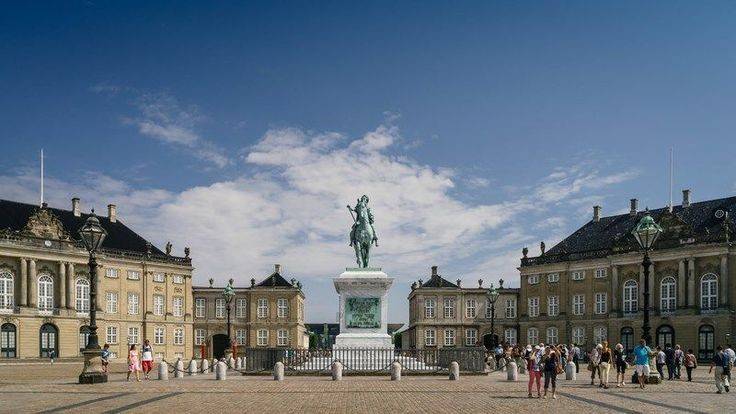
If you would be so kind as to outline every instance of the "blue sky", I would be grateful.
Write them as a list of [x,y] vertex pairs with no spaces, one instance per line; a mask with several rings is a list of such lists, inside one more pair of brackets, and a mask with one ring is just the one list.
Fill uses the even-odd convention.
[[262,278],[277,261],[292,276],[302,279],[308,296],[307,320],[333,321],[338,303],[330,279],[353,262],[346,235],[351,221],[343,206],[365,192],[371,196],[382,242],[374,260],[396,279],[390,300],[390,319],[407,320],[406,298],[411,280],[426,278],[433,263],[449,279],[519,282],[515,269],[523,245],[535,252],[541,239],[550,246],[589,219],[593,204],[601,203],[605,215],[625,211],[630,197],[639,197],[642,206],[662,206],[668,202],[668,147],[675,148],[675,200],[681,188],[692,188],[695,201],[734,194],[734,128],[736,5],[732,2],[428,2],[174,2],[19,2],[6,4],[0,18],[0,134],[5,156],[0,158],[0,197],[31,202],[38,200],[38,149],[46,149],[47,195],[52,206],[67,207],[72,196],[81,196],[84,208],[117,203],[121,219],[160,245],[171,239],[176,251],[191,245],[196,281]]

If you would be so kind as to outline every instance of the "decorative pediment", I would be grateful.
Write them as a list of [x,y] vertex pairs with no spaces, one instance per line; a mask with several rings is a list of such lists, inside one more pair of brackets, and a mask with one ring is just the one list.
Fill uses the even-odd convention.
[[660,214],[657,221],[663,230],[663,234],[660,235],[658,243],[662,241],[676,241],[678,244],[680,240],[687,240],[693,236],[693,230],[690,224],[686,223],[678,214],[666,210],[661,214]]
[[29,218],[23,231],[24,234],[42,238],[61,240],[69,240],[70,238],[59,219],[47,208],[39,208]]

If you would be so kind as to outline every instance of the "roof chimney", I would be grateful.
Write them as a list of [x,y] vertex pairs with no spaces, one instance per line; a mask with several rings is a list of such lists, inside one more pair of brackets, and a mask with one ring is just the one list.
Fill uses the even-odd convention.
[[274,273],[276,273],[280,274],[281,269],[281,265],[279,264],[274,264]]
[[600,221],[601,206],[597,205],[596,204],[593,208],[593,221],[598,222]]
[[631,216],[635,216],[637,214],[638,208],[638,200],[634,198],[633,198],[631,199],[630,200],[630,214]]
[[691,190],[689,189],[683,189],[682,192],[682,207],[689,207],[691,203],[690,197],[691,195]]
[[116,211],[116,205],[114,204],[108,204],[108,215],[109,221],[114,224],[117,220]]
[[461,279],[457,279],[456,282],[457,286],[460,287],[461,287],[462,280]]
[[431,276],[437,276],[438,272],[438,266],[434,265],[435,266],[431,266]]
[[71,201],[72,201],[72,211],[74,216],[76,217],[80,217],[81,215],[80,204],[80,200],[78,197],[74,197]]

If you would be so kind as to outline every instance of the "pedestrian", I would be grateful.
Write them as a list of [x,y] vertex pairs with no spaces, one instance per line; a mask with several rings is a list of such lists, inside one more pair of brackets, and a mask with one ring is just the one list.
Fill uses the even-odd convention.
[[[731,368],[736,364],[736,352],[732,349],[731,344],[727,344],[724,350],[724,355],[728,357],[729,363],[729,368]],[[730,369],[728,370],[728,374],[727,376],[730,383],[731,380],[731,370]]]
[[633,352],[635,360],[635,370],[639,384],[641,389],[644,389],[648,377],[650,373],[649,363],[649,359],[653,354],[652,350],[647,346],[646,342],[642,337],[638,346],[634,348]]
[[621,343],[617,343],[613,351],[614,355],[614,360],[616,368],[616,379],[617,383],[616,387],[623,387],[625,384],[625,373],[627,366],[625,351],[623,346]]
[[141,349],[141,364],[145,379],[148,380],[150,379],[150,373],[153,367],[153,350],[148,339],[145,339],[143,345]]
[[608,341],[603,341],[602,348],[599,366],[599,378],[601,379],[603,388],[608,390],[608,383],[611,364],[612,360],[612,356],[610,348],[608,346]]
[[136,349],[136,345],[132,344],[129,350],[127,359],[128,365],[127,381],[130,381],[130,377],[131,373],[135,373],[136,379],[139,383],[141,381],[140,376],[140,365],[138,353]]
[[668,376],[668,380],[673,380],[675,373],[675,351],[673,347],[669,343],[665,345],[664,354],[665,352],[665,363],[667,367]]
[[576,369],[576,373],[579,373],[579,368],[580,350],[579,348],[575,343],[571,344],[571,350],[573,363],[575,364]]
[[683,363],[684,359],[684,352],[679,344],[675,345],[675,378],[677,379],[681,379],[681,367]]
[[718,394],[722,394],[723,388],[728,394],[730,383],[728,377],[730,370],[730,361],[729,356],[724,353],[722,347],[718,346],[711,363],[709,370],[709,374],[713,372],[713,368],[715,368],[714,378]]
[[602,344],[597,344],[591,351],[589,354],[589,358],[588,369],[591,373],[591,385],[595,385],[595,378],[597,372],[599,381],[599,387],[603,388],[603,383],[602,379],[600,375],[600,363],[602,348],[603,348]]
[[54,364],[55,360],[55,350],[53,349],[51,349],[48,354],[49,356],[51,366],[52,365]]
[[109,344],[105,343],[101,352],[101,356],[103,372],[108,372],[109,358],[110,357]]
[[687,375],[687,381],[690,382],[692,381],[692,373],[693,369],[697,368],[697,359],[694,354],[692,349],[688,349],[687,353],[684,359],[684,363]]
[[553,347],[551,347],[546,349],[546,354],[543,359],[544,373],[544,394],[543,398],[547,399],[547,393],[551,382],[552,392],[552,398],[557,400],[556,391],[556,378],[559,372],[561,366],[559,362],[559,357]]
[[541,349],[538,345],[533,348],[527,361],[527,369],[529,373],[528,392],[528,397],[532,399],[532,391],[533,385],[536,381],[537,398],[541,398],[541,386],[542,354]]
[[657,346],[656,349],[656,353],[655,362],[656,368],[659,374],[661,379],[664,380],[664,375],[663,368],[666,363],[666,355],[662,349],[661,346]]
[[503,357],[504,353],[504,347],[500,343],[495,347],[494,351],[495,353],[496,365],[498,366],[500,362],[500,359]]

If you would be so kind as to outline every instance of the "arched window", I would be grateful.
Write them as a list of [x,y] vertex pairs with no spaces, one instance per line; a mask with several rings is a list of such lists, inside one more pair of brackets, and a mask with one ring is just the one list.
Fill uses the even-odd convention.
[[90,287],[89,280],[85,278],[77,278],[75,287],[76,295],[76,311],[81,313],[85,313],[89,312],[90,308]]
[[698,332],[698,358],[704,360],[709,360],[713,358],[714,354],[714,327],[711,325],[700,325]]
[[673,345],[675,342],[675,331],[671,326],[667,325],[662,325],[657,328],[656,333],[656,344],[664,349],[666,345]]
[[624,313],[634,313],[638,312],[638,283],[633,280],[629,280],[624,283],[623,290],[623,309]]
[[676,281],[674,277],[669,276],[662,279],[660,287],[660,310],[663,312],[672,312],[676,310]]
[[710,273],[702,276],[700,285],[701,289],[701,309],[707,310],[716,309],[718,305],[718,277],[714,274]]
[[554,345],[559,343],[558,327],[548,327],[546,331],[546,340],[547,344]]
[[15,358],[17,354],[16,345],[16,328],[14,324],[8,323],[4,323],[0,328],[0,357],[9,358]]
[[14,304],[13,298],[14,296],[14,280],[13,275],[10,271],[6,270],[0,270],[0,309],[12,309]]
[[579,345],[584,345],[585,341],[585,329],[582,327],[577,326],[579,327],[574,327],[572,331],[572,340],[574,344]]
[[539,332],[537,328],[531,327],[529,327],[527,332],[528,344],[533,344],[531,345],[538,344],[539,342]]
[[621,329],[621,343],[623,346],[625,351],[628,353],[632,352],[634,347],[634,332],[633,328],[629,327],[625,327]]
[[86,348],[91,331],[89,327],[89,326],[84,325],[79,328],[79,343],[80,353]]
[[607,328],[604,326],[596,326],[594,329],[594,340],[595,344],[601,344],[605,341],[607,341]]
[[40,358],[48,358],[52,355],[52,351],[54,357],[59,357],[58,346],[58,329],[52,324],[47,323],[41,326],[40,331],[40,336],[39,340],[40,344]]
[[41,275],[38,279],[38,310],[49,311],[53,310],[54,303],[53,296],[53,279],[48,275]]

